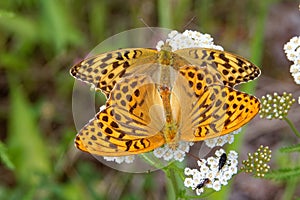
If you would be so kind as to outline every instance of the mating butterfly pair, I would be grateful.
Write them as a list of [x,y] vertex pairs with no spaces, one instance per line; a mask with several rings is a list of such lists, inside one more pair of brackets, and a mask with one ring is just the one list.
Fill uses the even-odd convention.
[[174,52],[169,51],[170,47],[166,45],[161,51],[143,48],[133,48],[114,51],[90,57],[73,66],[70,71],[71,75],[80,80],[94,85],[96,89],[101,90],[108,98],[105,109],[101,110],[94,118],[78,132],[75,142],[78,149],[100,156],[123,156],[148,152],[167,143],[171,148],[176,148],[179,141],[199,141],[227,134],[239,128],[248,122],[258,113],[260,106],[259,100],[254,96],[235,90],[234,86],[254,79],[260,75],[259,68],[247,60],[231,53],[212,49],[198,48],[191,48],[181,49]]

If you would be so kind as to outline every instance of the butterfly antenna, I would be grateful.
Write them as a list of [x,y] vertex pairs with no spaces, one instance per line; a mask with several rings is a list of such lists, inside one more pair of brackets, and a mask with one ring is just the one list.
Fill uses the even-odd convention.
[[148,28],[149,28],[150,31],[155,34],[155,31],[151,28],[153,27],[151,27],[146,23],[144,19],[140,17],[139,20]]
[[185,153],[190,156],[197,161],[201,159],[200,158],[189,152]]
[[193,16],[187,23],[183,28],[184,29],[192,23],[196,17],[197,16]]
[[142,17],[140,17],[139,20],[154,34],[152,35],[159,36],[157,37],[161,39],[159,40],[165,40],[154,30],[153,29],[153,28],[148,25]]

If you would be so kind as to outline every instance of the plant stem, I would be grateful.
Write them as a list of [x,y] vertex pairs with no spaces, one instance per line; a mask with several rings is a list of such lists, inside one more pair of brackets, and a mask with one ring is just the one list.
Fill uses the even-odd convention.
[[[175,171],[173,168],[173,167],[170,166],[166,168],[165,167],[164,171],[166,175],[168,178],[167,183],[168,181],[169,188],[168,192],[170,193],[168,195],[169,199],[174,199],[174,197],[178,197],[179,192],[178,187],[179,189],[178,185]],[[173,191],[173,194],[170,192]],[[172,188],[170,187],[171,185],[172,187]]]
[[171,9],[172,2],[169,0],[158,0],[158,12],[159,26],[162,27],[167,28],[171,28],[172,30],[173,26],[171,17],[171,13],[172,7]]
[[288,180],[286,184],[284,192],[282,197],[283,197],[282,199],[290,200],[294,199],[293,196],[297,187],[297,182],[299,181],[295,178],[292,178]]
[[293,122],[286,117],[283,117],[283,118],[288,124],[297,137],[300,138],[300,134],[298,130],[296,128]]
[[159,169],[163,168],[163,164],[162,166],[161,163],[156,160],[155,160],[148,155],[144,153],[139,155],[141,156],[141,157],[152,166],[153,166],[158,169]]

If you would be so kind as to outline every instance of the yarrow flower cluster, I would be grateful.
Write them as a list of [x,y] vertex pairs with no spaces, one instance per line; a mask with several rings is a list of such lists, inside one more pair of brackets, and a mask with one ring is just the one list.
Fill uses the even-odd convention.
[[252,154],[248,153],[248,159],[242,161],[243,167],[242,165],[241,170],[247,173],[253,173],[254,176],[259,177],[264,177],[265,174],[269,171],[270,167],[267,163],[270,161],[271,157],[271,151],[268,146],[265,146],[265,147],[261,145],[257,150],[256,152]]
[[282,95],[278,95],[276,92],[272,95],[268,94],[267,95],[262,97],[261,100],[262,107],[260,110],[260,117],[263,118],[270,119],[270,120],[275,118],[278,119],[282,119],[287,116],[288,113],[291,107],[295,101],[291,93],[286,93],[285,91]]
[[224,135],[222,136],[209,139],[205,140],[204,142],[208,147],[213,148],[217,146],[223,146],[227,143],[229,144],[233,143],[234,139],[234,135],[239,133],[242,129],[240,128],[236,130],[229,134]]
[[223,51],[223,49],[221,46],[217,45],[214,44],[213,39],[209,34],[203,34],[199,32],[195,31],[187,30],[182,33],[180,33],[174,30],[168,34],[168,38],[165,42],[161,41],[158,42],[156,46],[157,50],[161,50],[162,46],[166,43],[167,43],[172,47],[172,51],[175,51],[179,49],[190,48],[196,47],[201,48],[210,48]]
[[288,59],[289,60],[293,62],[293,63],[290,67],[290,72],[292,75],[296,84],[300,84],[300,36],[296,36],[292,38],[291,38],[289,42],[287,42],[284,46],[284,50]]
[[219,191],[223,185],[227,185],[229,180],[231,179],[233,175],[237,173],[238,169],[238,154],[234,151],[230,151],[227,155],[223,149],[220,149],[215,152],[216,157],[210,157],[206,159],[202,159],[197,162],[199,169],[195,169],[185,168],[184,172],[187,177],[185,178],[184,185],[189,188],[196,191],[196,194],[199,195],[204,192],[204,188],[211,188],[216,191]]
[[191,146],[195,143],[190,142],[180,141],[177,146],[176,149],[172,149],[172,147],[168,147],[170,146],[167,144],[162,147],[158,148],[153,151],[153,154],[158,158],[162,158],[166,161],[168,161],[172,159],[182,162],[184,160],[186,153],[188,153],[190,149],[190,145]]
[[135,156],[133,155],[129,155],[131,156],[126,156],[112,157],[108,157],[104,156],[104,158],[103,156],[104,160],[109,161],[113,161],[119,164],[124,163],[124,162],[128,164],[131,163],[133,163],[134,159],[135,161]]

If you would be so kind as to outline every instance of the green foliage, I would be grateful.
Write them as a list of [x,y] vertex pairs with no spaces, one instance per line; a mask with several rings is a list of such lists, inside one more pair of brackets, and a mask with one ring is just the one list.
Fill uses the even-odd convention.
[[300,167],[296,167],[294,168],[286,168],[282,169],[274,170],[266,174],[265,173],[265,178],[270,179],[283,181],[284,180],[288,180],[294,178],[296,178],[300,176]]
[[[41,11],[39,15],[41,16],[40,28],[38,32],[42,32],[41,36],[44,36],[40,39],[43,40],[45,45],[51,45],[56,54],[59,53],[67,48],[69,44],[75,44],[80,40],[80,36],[77,29],[76,29],[71,21],[72,17],[70,15],[70,10],[69,12],[70,7],[67,6],[65,2],[55,0],[53,1],[40,1]],[[55,35],[55,37],[52,36]]]
[[15,168],[14,164],[12,162],[7,153],[7,147],[5,147],[5,146],[0,140],[0,158],[2,162],[3,162],[6,167],[12,170]]
[[16,84],[13,78],[11,78],[10,85],[12,89],[10,91],[10,100],[11,104],[9,121],[8,134],[7,145],[9,150],[8,152],[15,166],[16,166],[15,171],[18,181],[21,183],[29,185],[29,186],[37,184],[40,180],[39,175],[51,175],[50,167],[49,152],[46,148],[47,146],[44,142],[42,138],[41,133],[38,128],[38,125],[31,106],[26,98],[24,93],[21,87]]
[[300,152],[300,144],[296,144],[294,145],[280,148],[279,151],[283,153],[298,152]]
[[[288,153],[288,156],[285,154],[282,156],[284,154],[281,154],[277,161],[279,164],[280,168],[278,169],[265,174],[265,178],[284,182],[286,184],[284,192],[282,196],[283,199],[292,199],[294,198],[294,194],[297,188],[298,183],[300,179],[300,169],[299,162],[298,160],[293,158],[292,153],[297,152],[295,153],[299,152],[300,146],[300,144],[294,144],[296,145],[292,145],[285,147],[280,148],[278,152],[283,153]],[[284,120],[291,129],[295,135],[299,138],[300,136],[299,132],[292,121],[286,116],[283,117]],[[282,101],[284,101],[286,105],[292,102],[287,98]]]

